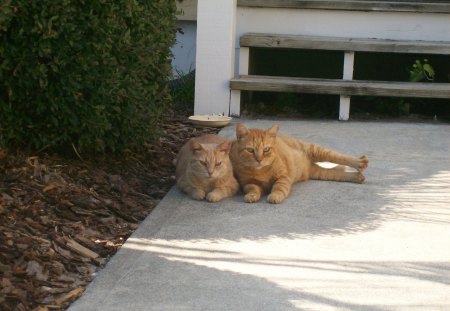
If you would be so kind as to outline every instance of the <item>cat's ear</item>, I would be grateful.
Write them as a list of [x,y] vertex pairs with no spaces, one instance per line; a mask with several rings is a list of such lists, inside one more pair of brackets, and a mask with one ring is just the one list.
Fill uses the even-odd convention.
[[227,140],[223,142],[216,147],[216,149],[223,152],[227,154],[229,154],[231,147],[231,141]]
[[280,125],[276,124],[270,128],[266,130],[266,132],[269,136],[270,137],[274,138],[275,137],[276,137],[279,130],[279,126]]
[[194,139],[195,140],[191,140],[190,145],[191,149],[193,153],[203,150],[203,148],[201,144]]
[[247,127],[244,125],[240,123],[239,122],[236,126],[236,135],[238,140],[244,139],[248,134],[249,131]]

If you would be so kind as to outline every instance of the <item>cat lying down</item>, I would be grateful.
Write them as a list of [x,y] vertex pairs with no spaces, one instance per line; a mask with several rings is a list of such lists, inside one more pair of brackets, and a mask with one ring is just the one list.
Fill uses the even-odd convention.
[[[365,178],[361,172],[368,167],[368,159],[365,155],[357,158],[338,153],[315,144],[309,144],[291,137],[278,135],[279,125],[275,125],[266,130],[256,129],[249,129],[242,124],[237,124],[236,129],[237,140],[232,143],[230,157],[234,172],[245,194],[244,201],[249,203],[258,202],[263,194],[269,194],[267,200],[271,203],[280,203],[289,195],[293,183],[310,179],[363,183]],[[333,168],[327,169],[320,166],[316,162],[331,162],[339,165]],[[345,172],[346,165],[355,168],[357,172]]]
[[[194,199],[215,202],[235,194],[239,189],[239,183],[244,193],[244,201],[249,203],[258,202],[263,194],[269,194],[267,200],[271,203],[280,203],[289,195],[292,185],[296,182],[312,179],[363,183],[365,179],[361,172],[368,167],[368,159],[365,155],[357,158],[338,153],[315,144],[309,144],[291,137],[278,135],[279,126],[275,125],[266,130],[256,129],[249,129],[242,124],[237,124],[236,129],[237,139],[232,142],[217,135],[206,135],[191,139],[181,149],[175,161],[177,186]],[[316,162],[331,162],[339,165],[329,169],[319,166]],[[354,167],[357,172],[345,172],[346,166]]]
[[234,195],[239,189],[239,185],[233,174],[233,172],[229,157],[231,141],[215,135],[205,135],[190,139],[181,149],[175,160],[177,186],[194,199],[199,200],[205,199],[211,202],[216,202],[226,197]]

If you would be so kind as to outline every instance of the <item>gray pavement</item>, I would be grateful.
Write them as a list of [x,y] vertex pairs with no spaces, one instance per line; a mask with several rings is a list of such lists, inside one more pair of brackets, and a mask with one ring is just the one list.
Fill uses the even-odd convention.
[[[366,310],[370,311],[393,310],[450,310],[450,125],[404,123],[315,121],[280,121],[281,133],[352,155],[366,154],[369,158],[365,184],[312,181],[295,184],[289,198],[280,205],[271,205],[264,200],[256,204],[245,204],[241,194],[216,204],[194,201],[173,188],[95,279],[81,298],[71,306],[70,311],[105,310],[240,310]],[[266,128],[276,122],[266,120],[242,120],[247,126]],[[234,138],[234,125],[222,129],[221,135]]]

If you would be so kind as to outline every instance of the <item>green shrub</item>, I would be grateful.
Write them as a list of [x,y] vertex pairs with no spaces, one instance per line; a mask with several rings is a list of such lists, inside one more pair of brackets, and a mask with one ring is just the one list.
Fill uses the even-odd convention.
[[170,97],[166,80],[170,74],[170,49],[175,39],[175,2],[164,0],[139,1],[135,0],[100,1],[60,0],[50,1],[4,0],[0,6],[0,146],[39,148],[63,148],[72,144],[82,151],[115,150],[141,142],[152,137],[156,128],[156,120]]
[[173,107],[176,110],[182,113],[188,114],[192,114],[194,111],[195,80],[195,70],[191,70],[187,73],[182,72],[181,70],[176,70],[177,78],[169,82],[169,84],[171,95]]

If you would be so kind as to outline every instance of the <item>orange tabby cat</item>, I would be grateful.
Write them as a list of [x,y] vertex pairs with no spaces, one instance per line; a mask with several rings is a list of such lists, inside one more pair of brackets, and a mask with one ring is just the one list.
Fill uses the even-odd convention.
[[[361,172],[368,167],[368,159],[365,155],[357,158],[338,153],[315,144],[309,144],[287,136],[277,136],[279,125],[275,125],[265,131],[258,129],[249,129],[241,124],[237,124],[236,129],[237,140],[233,142],[231,149],[230,156],[234,171],[245,194],[244,201],[250,203],[259,201],[263,193],[270,193],[266,199],[271,203],[281,203],[289,194],[293,183],[310,179],[341,181],[363,183],[365,179]],[[322,168],[315,162],[329,162],[341,164],[331,169]],[[345,172],[345,166],[349,166],[359,170],[356,172]]]
[[176,172],[177,186],[186,193],[196,200],[201,200],[205,199],[210,202],[216,202],[226,197],[234,195],[239,189],[239,185],[233,174],[231,163],[229,159],[229,154],[232,142],[216,135],[203,135],[203,136],[191,139],[181,148],[176,160]]

